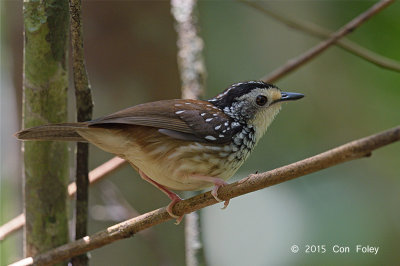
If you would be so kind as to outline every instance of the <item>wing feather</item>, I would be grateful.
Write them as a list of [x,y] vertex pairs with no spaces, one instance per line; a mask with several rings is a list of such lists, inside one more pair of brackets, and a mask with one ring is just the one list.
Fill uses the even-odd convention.
[[[142,104],[128,108],[110,115],[88,122],[89,127],[106,127],[112,124],[122,124],[147,126],[165,130],[158,131],[161,133],[179,139],[195,140],[200,142],[225,143],[230,140],[234,131],[229,125],[231,125],[232,119],[219,109],[208,102],[197,100],[186,100],[178,99],[176,100],[167,100]],[[225,130],[224,134],[221,132]],[[173,131],[177,132],[175,135]]]
[[89,126],[106,126],[106,124],[120,124],[137,125],[148,126],[158,128],[165,128],[187,133],[192,133],[192,131],[184,121],[180,120],[178,116],[173,112],[175,100],[167,100],[163,101],[153,102],[137,105],[112,114],[89,122]]

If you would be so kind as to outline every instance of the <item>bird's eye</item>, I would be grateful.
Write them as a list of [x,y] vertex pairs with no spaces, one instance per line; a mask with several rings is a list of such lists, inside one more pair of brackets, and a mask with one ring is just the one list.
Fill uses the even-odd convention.
[[262,95],[258,95],[256,99],[256,101],[257,105],[262,106],[264,106],[267,102],[268,100],[266,96]]

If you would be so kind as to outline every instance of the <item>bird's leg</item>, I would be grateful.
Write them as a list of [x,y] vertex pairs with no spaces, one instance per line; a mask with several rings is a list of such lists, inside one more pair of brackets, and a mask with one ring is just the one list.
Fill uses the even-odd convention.
[[[189,178],[200,180],[212,183],[214,184],[214,187],[212,191],[211,192],[212,196],[219,202],[220,202],[224,201],[222,200],[218,197],[218,189],[223,186],[227,185],[228,183],[223,180],[223,179],[215,177],[199,175],[191,175]],[[226,200],[224,203],[224,207],[221,209],[226,209],[229,204],[230,200]]]
[[167,207],[167,211],[170,216],[176,219],[176,223],[174,224],[178,224],[182,221],[183,217],[183,214],[182,216],[178,216],[174,214],[173,215],[172,209],[174,205],[178,202],[182,200],[177,194],[171,191],[164,186],[158,183],[146,175],[143,171],[139,170],[138,172],[142,178],[143,179],[151,184],[160,190],[168,196],[171,200],[171,201]]

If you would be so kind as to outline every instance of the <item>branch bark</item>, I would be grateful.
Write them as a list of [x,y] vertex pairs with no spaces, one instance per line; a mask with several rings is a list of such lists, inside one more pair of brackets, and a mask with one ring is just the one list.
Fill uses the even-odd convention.
[[[274,11],[265,8],[255,2],[251,2],[246,0],[238,0],[247,5],[256,9],[266,15],[271,17],[276,20],[286,25],[291,28],[304,32],[312,36],[317,37],[321,39],[329,38],[332,32],[316,24],[306,21],[297,20],[293,18],[287,17]],[[390,58],[385,57],[365,48],[358,44],[353,42],[347,38],[343,38],[338,40],[335,44],[345,50],[371,63],[383,68],[394,71],[400,72],[400,63]]]
[[[266,172],[258,174],[252,174],[245,178],[239,181],[220,188],[218,192],[219,196],[223,201],[248,193],[274,185],[342,163],[352,160],[371,156],[373,151],[384,146],[400,140],[400,126],[360,139],[351,142],[306,159]],[[166,211],[164,207],[128,220],[110,227],[91,236],[87,236],[81,239],[56,248],[52,250],[34,257],[27,258],[12,264],[14,266],[38,264],[52,264],[100,247],[121,239],[131,237],[135,234],[143,230],[172,219]],[[217,203],[211,192],[207,192],[177,203],[172,211],[178,215],[183,215]]]
[[[68,77],[67,67],[68,21],[68,1],[64,0],[57,1],[55,0],[37,1],[28,0],[23,2],[24,14],[24,31],[25,35],[24,50],[24,67],[23,84],[24,102],[23,119],[24,129],[46,123],[66,122],[67,118],[67,99]],[[33,256],[68,242],[67,189],[68,176],[68,152],[66,143],[47,141],[49,142],[27,142],[23,144],[24,158],[24,211],[26,219],[26,225],[24,233],[24,249],[25,256]]]
[[[87,121],[92,119],[93,108],[93,104],[90,86],[84,59],[83,38],[81,0],[69,0],[71,29],[72,49],[72,57],[73,73],[75,89],[77,117],[77,121],[82,122]],[[89,145],[88,143],[83,143],[77,142],[76,163],[76,185],[77,189],[76,193],[75,224],[75,239],[81,238],[87,235],[88,213],[88,202],[89,186],[88,167]],[[88,265],[88,258],[86,254],[73,258],[71,263],[74,265]]]
[[394,0],[381,0],[366,11],[361,14],[352,20],[337,31],[332,34],[327,40],[321,42],[301,55],[289,60],[286,64],[278,68],[271,73],[263,77],[262,80],[269,82],[274,82],[284,76],[293,71],[317,56],[318,55],[337,42],[339,39],[352,32],[359,26],[373,16],[382,10],[390,4],[394,2]]

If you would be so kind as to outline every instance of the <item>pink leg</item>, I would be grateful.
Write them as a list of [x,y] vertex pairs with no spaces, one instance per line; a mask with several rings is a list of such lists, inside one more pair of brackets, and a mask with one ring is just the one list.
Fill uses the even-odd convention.
[[178,195],[168,189],[164,186],[160,184],[153,180],[140,170],[139,169],[139,173],[142,178],[143,179],[153,185],[160,190],[166,194],[171,200],[171,201],[167,207],[167,211],[170,216],[176,219],[176,223],[174,224],[179,224],[183,218],[183,214],[182,216],[178,216],[174,214],[173,215],[172,209],[174,205],[178,202],[182,200]]
[[[227,185],[228,183],[223,180],[223,179],[215,177],[198,175],[194,175],[189,177],[191,178],[204,181],[209,182],[214,184],[214,187],[212,191],[211,192],[212,196],[219,202],[221,202],[224,201],[219,198],[218,197],[218,189],[223,186]],[[221,209],[226,209],[229,204],[230,200],[226,200],[224,203],[224,207]]]

